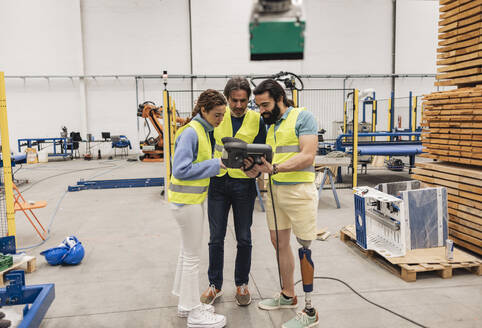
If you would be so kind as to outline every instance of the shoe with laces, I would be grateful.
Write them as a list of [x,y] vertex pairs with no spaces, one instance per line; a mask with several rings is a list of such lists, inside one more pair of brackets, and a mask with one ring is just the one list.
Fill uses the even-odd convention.
[[288,321],[282,325],[282,328],[307,328],[314,327],[318,325],[319,321],[318,313],[316,312],[314,316],[309,316],[304,310],[299,312],[298,312],[294,318]]
[[260,309],[267,310],[275,310],[283,308],[296,308],[297,306],[297,297],[295,296],[290,299],[287,299],[280,294],[282,293],[279,293],[272,298],[263,300],[259,302],[258,301],[258,306]]
[[217,298],[223,295],[223,291],[218,289],[213,285],[210,285],[206,291],[201,295],[200,299],[201,303],[212,305]]
[[[187,318],[190,312],[191,311],[185,310],[183,309],[178,306],[177,316],[181,318]],[[215,311],[215,310],[214,306],[207,304],[201,303],[201,308],[209,312],[214,313]]]
[[241,286],[237,286],[237,289],[235,297],[236,301],[236,303],[240,306],[246,306],[250,304],[251,302],[251,296],[249,292],[248,287],[246,284],[242,284]]
[[226,318],[224,315],[216,314],[206,310],[200,306],[190,311],[188,316],[187,325],[188,328],[223,328],[226,324]]

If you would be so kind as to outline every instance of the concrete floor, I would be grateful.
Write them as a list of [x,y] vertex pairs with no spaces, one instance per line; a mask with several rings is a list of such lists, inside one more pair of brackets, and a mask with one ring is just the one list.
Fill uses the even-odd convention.
[[[177,298],[170,293],[179,247],[179,231],[165,201],[160,198],[159,188],[146,188],[95,190],[66,193],[67,186],[75,184],[79,179],[108,179],[158,177],[164,173],[159,163],[128,162],[124,160],[108,161],[90,161],[76,160],[23,166],[16,174],[17,178],[31,181],[21,187],[27,200],[48,200],[48,207],[36,211],[42,222],[48,226],[57,207],[58,211],[51,226],[51,237],[45,244],[29,250],[29,254],[37,256],[37,271],[26,275],[27,284],[55,283],[56,297],[41,326],[45,328],[64,327],[186,327],[186,319],[179,319],[176,315]],[[429,327],[482,327],[482,278],[468,272],[456,272],[451,279],[444,280],[433,274],[418,275],[416,282],[407,283],[363,256],[356,250],[334,237],[324,241],[315,241],[312,245],[315,275],[342,279],[369,299]],[[253,252],[250,288],[254,300],[250,306],[241,308],[234,301],[234,280],[233,276],[235,249],[231,219],[225,246],[225,294],[216,305],[216,311],[227,316],[228,327],[277,327],[296,314],[294,310],[265,312],[257,308],[256,303],[259,299],[271,296],[278,292],[279,285],[274,251],[269,241],[265,218],[257,203],[255,210],[253,228]],[[364,301],[341,283],[331,280],[315,280],[313,302],[321,316],[320,327],[415,327],[415,325]],[[330,190],[323,191],[319,206],[318,227],[325,227],[335,235],[343,225],[352,224],[354,220],[352,191],[338,190],[342,208],[337,210]],[[39,252],[58,244],[67,236],[73,234],[81,240],[87,254],[79,266],[49,266]],[[41,240],[21,214],[16,214],[18,247],[36,244]],[[410,179],[407,173],[383,171],[369,171],[368,176],[360,175],[360,184]],[[208,229],[206,221],[200,272],[201,289],[207,288]],[[300,304],[304,304],[302,288],[299,284],[296,289],[300,299]],[[297,264],[295,279],[300,277]],[[294,250],[299,246],[292,242]]]

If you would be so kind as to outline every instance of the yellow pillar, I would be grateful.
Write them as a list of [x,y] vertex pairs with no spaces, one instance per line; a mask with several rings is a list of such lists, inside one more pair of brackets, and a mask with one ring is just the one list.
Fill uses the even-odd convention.
[[16,236],[16,231],[15,218],[13,189],[11,165],[11,161],[9,139],[8,125],[6,99],[4,72],[0,72],[0,125],[1,135],[2,153],[4,177],[6,211],[8,231],[8,236]]
[[358,104],[359,90],[355,88],[354,97],[354,105],[355,107],[353,121],[353,187],[357,187],[357,178],[358,156]]
[[164,148],[163,152],[164,162],[166,170],[164,182],[165,189],[165,196],[167,199],[167,191],[169,187],[170,182],[171,170],[171,153],[169,129],[170,120],[169,119],[169,105],[170,107],[169,100],[168,91],[164,89],[163,94],[163,122],[164,128],[163,126],[164,134]]
[[298,106],[298,90],[294,89],[293,89],[292,93],[294,106],[296,109]]

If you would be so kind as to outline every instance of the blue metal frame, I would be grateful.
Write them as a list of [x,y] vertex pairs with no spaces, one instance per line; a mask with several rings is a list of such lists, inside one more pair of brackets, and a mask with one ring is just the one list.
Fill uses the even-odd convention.
[[[49,153],[48,156],[59,156],[66,157],[68,156],[73,157],[73,149],[67,149],[68,139],[69,138],[56,137],[52,138],[26,138],[18,139],[18,152],[22,152],[21,148],[27,146],[29,149],[33,146],[37,146],[37,148],[40,152],[41,148],[40,147],[42,143],[51,144],[53,145],[53,153]],[[57,145],[60,145],[60,153],[57,152]],[[71,144],[72,142],[68,143]]]
[[412,111],[413,107],[412,102],[412,91],[410,91],[409,94],[409,131],[412,131]]
[[89,189],[102,189],[125,188],[148,187],[160,186],[164,186],[164,178],[139,178],[137,179],[125,179],[103,180],[86,180],[88,181],[81,180],[77,182],[77,185],[73,186],[68,186],[68,192],[79,191]]
[[[410,136],[415,136],[419,137],[421,134],[421,132],[389,132],[359,133],[358,136],[362,137],[375,136],[373,137],[390,136],[391,138],[395,137]],[[346,149],[345,145],[352,145],[352,142],[344,142],[341,140],[345,137],[351,137],[353,133],[349,133],[345,134],[340,134],[337,138],[335,144],[335,149],[338,151],[345,151]],[[397,141],[376,142],[377,145],[384,144],[389,144],[395,146],[397,145]],[[413,140],[404,140],[403,143],[406,144],[421,144],[420,140],[411,141]],[[373,145],[374,143],[370,141],[365,142],[358,142],[359,145]]]
[[[4,288],[0,288],[0,306],[18,305],[25,304],[23,311],[23,319],[17,328],[35,328],[39,327],[44,317],[55,297],[55,284],[46,284],[25,286],[25,275],[24,271],[16,270],[5,274],[5,279],[11,283]],[[29,304],[31,305],[29,309]]]

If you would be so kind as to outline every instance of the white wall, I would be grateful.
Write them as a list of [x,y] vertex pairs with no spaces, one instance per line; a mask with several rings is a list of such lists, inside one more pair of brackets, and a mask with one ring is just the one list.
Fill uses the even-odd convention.
[[[7,76],[20,75],[47,75],[160,74],[165,68],[171,74],[190,74],[188,0],[9,0],[1,0],[0,7],[0,68]],[[392,0],[305,0],[306,32],[305,57],[304,61],[272,61],[250,62],[248,25],[252,1],[226,0],[192,0],[193,73],[201,75],[223,74],[271,74],[282,70],[303,74],[391,74]],[[17,79],[8,78],[6,82],[9,123],[12,145],[20,137],[58,136],[62,125],[66,125],[71,132],[83,130],[81,121],[84,99],[86,105],[87,131],[99,139],[101,131],[127,135],[138,150],[138,139],[143,137],[145,132],[142,122],[136,118],[136,91],[134,78],[89,78],[85,80],[86,90],[84,97],[79,79]],[[397,16],[396,73],[434,73],[438,1],[398,0]],[[433,91],[433,78],[415,79],[397,79],[397,97],[406,96],[411,89],[416,95]],[[389,98],[391,79],[346,79],[346,88],[374,88],[378,98]],[[160,104],[162,83],[157,79],[139,81],[139,101],[152,100]],[[332,120],[339,119],[342,109],[335,105],[327,110],[317,108],[320,127],[330,128]],[[342,88],[343,79],[305,79],[306,86],[313,88]],[[223,88],[226,79],[195,79],[194,89]],[[169,79],[169,90],[189,89],[191,81]],[[190,111],[190,100],[179,99],[179,109],[184,112]],[[379,108],[379,123],[384,124],[383,109]]]

